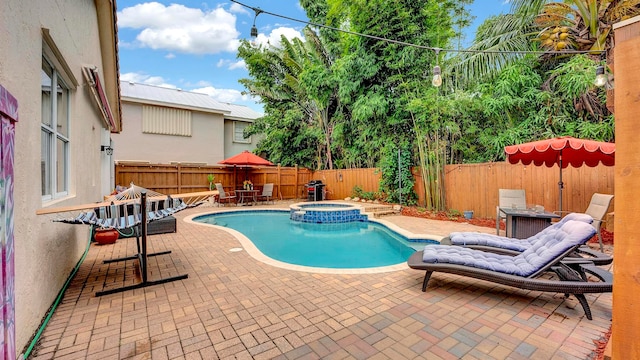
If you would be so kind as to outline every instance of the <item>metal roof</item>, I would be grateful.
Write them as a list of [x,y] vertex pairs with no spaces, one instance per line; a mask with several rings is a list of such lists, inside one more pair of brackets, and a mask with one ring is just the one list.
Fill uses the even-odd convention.
[[241,120],[255,120],[263,115],[246,106],[220,102],[205,94],[176,89],[144,84],[122,81],[121,86],[123,101],[149,103],[175,107],[223,114],[227,118],[231,118]]

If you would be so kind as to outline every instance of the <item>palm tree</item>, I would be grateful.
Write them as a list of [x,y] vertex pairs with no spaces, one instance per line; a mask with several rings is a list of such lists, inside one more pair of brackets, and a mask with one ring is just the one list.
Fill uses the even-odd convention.
[[317,148],[318,168],[325,166],[329,169],[333,169],[332,142],[333,119],[336,112],[340,111],[335,87],[330,80],[332,60],[326,48],[316,33],[308,27],[303,29],[306,41],[296,38],[290,40],[282,35],[279,47],[269,46],[259,49],[251,49],[245,44],[241,54],[254,54],[261,57],[260,65],[270,81],[263,81],[246,79],[241,81],[249,90],[251,94],[275,103],[289,102],[295,106],[296,110],[303,114],[303,121],[311,127],[315,127],[322,132],[322,138]]
[[600,51],[608,51],[611,46],[610,35],[613,23],[635,16],[640,14],[640,0],[574,0],[562,2],[552,2],[544,5],[541,13],[536,19],[536,25],[542,28],[538,37],[544,49],[553,50],[573,49],[583,51],[589,50]]
[[[470,79],[478,79],[493,75],[505,65],[514,60],[522,57],[523,52],[540,49],[554,51],[570,49],[582,51],[593,50],[595,55],[608,51],[611,46],[611,28],[614,23],[640,14],[640,0],[566,0],[562,2],[554,2],[547,0],[512,0],[511,13],[490,19],[478,29],[475,43],[469,48],[470,52],[461,54],[456,68],[456,74],[465,74]],[[550,59],[549,54],[542,56]]]

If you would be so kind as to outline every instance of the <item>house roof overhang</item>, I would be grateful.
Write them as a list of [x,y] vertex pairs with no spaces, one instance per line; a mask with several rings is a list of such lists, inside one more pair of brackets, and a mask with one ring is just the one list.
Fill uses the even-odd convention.
[[116,0],[93,0],[96,6],[102,62],[104,79],[104,93],[108,101],[113,119],[113,126],[110,126],[111,133],[119,133],[122,129],[122,120],[121,99],[119,79],[119,66],[117,36],[117,9]]

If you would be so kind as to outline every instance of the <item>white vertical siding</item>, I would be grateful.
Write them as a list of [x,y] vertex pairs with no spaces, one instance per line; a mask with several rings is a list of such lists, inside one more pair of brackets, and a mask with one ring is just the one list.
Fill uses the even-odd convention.
[[192,136],[192,118],[191,111],[171,108],[145,105],[143,106],[142,123],[142,132],[146,133],[183,136]]

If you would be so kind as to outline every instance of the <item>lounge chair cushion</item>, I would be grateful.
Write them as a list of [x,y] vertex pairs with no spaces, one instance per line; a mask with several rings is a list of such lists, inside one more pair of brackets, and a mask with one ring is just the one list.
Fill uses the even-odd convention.
[[583,244],[596,233],[594,228],[580,221],[568,220],[558,227],[553,228],[541,235],[541,239],[517,256],[501,255],[458,246],[436,245],[426,246],[423,252],[423,262],[428,263],[441,263],[461,265],[526,277],[537,272],[565,252],[578,245]]
[[485,246],[499,248],[521,252],[525,251],[538,241],[546,239],[546,232],[553,232],[556,228],[560,227],[568,221],[581,221],[590,224],[593,222],[593,218],[587,214],[579,213],[570,213],[558,222],[546,228],[540,232],[526,239],[517,239],[488,234],[473,232],[454,232],[449,235],[450,239],[452,245],[465,246]]

